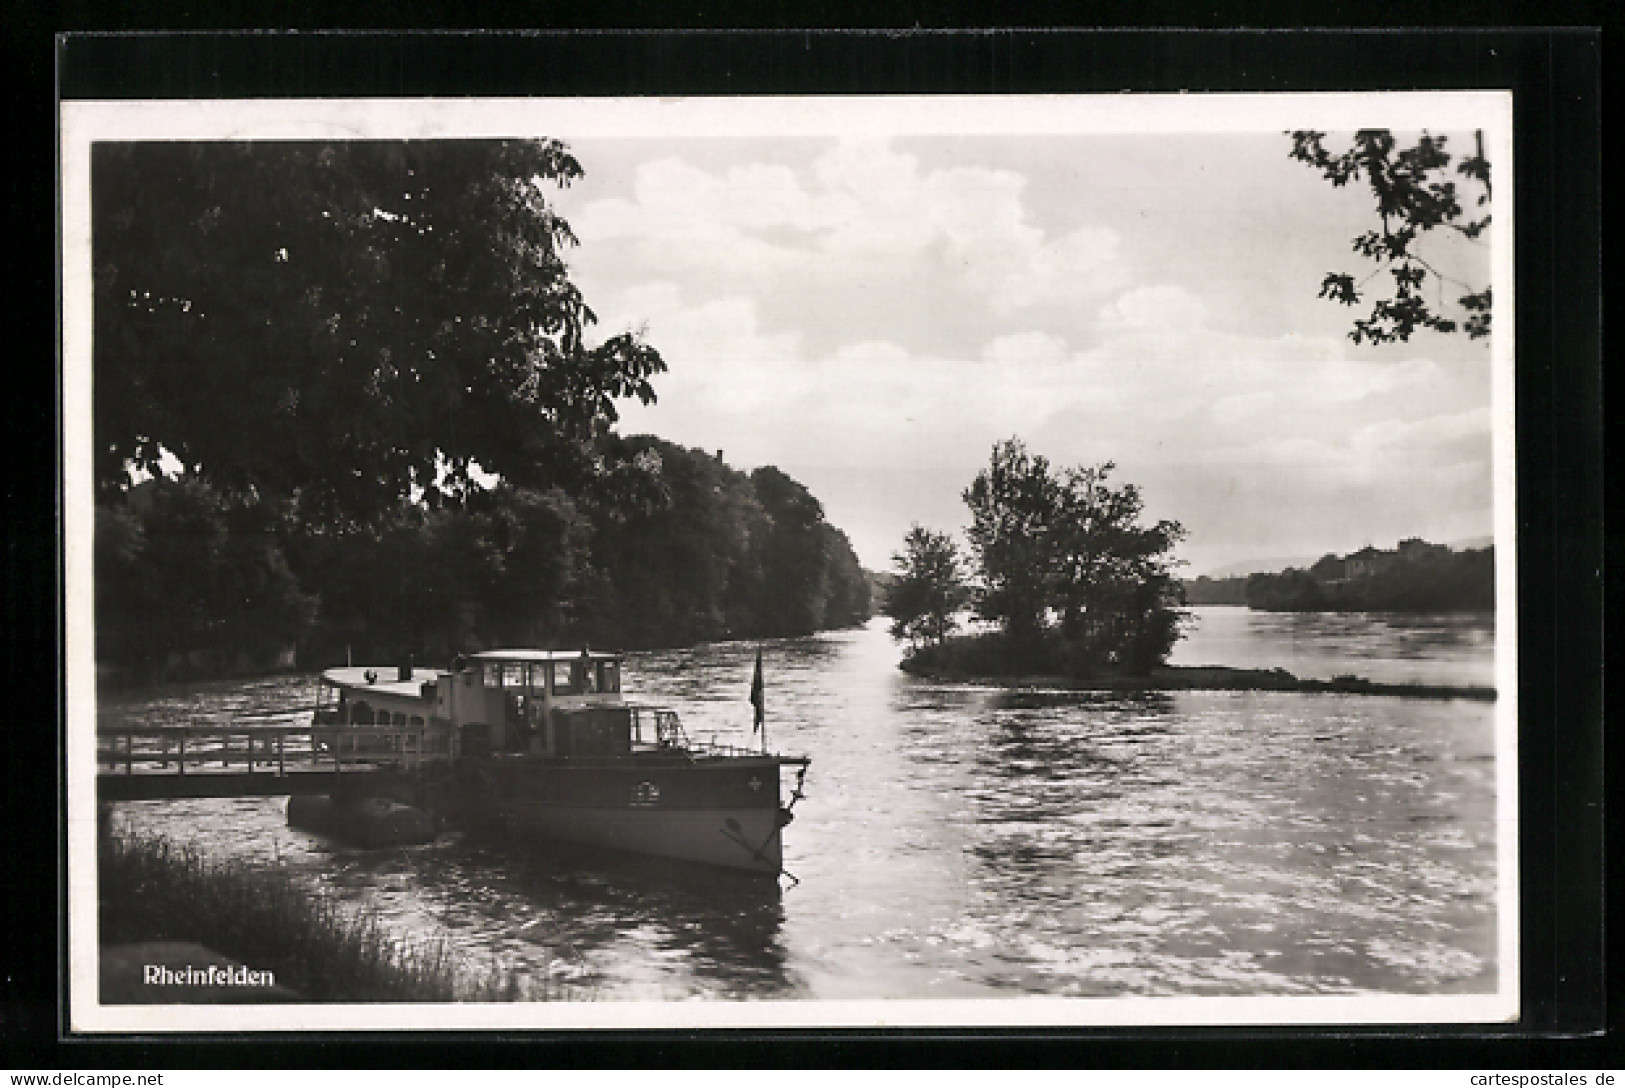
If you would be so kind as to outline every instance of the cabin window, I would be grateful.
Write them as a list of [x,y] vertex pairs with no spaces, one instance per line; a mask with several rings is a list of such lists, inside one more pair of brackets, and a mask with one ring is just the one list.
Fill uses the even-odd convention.
[[422,716],[414,715],[409,718],[409,726],[414,729],[422,729],[425,725],[425,721]]
[[393,714],[392,725],[399,727],[405,727],[407,715],[402,712],[397,712]]
[[518,691],[523,689],[526,682],[525,673],[526,669],[523,663],[505,663],[500,666],[501,676],[500,686],[505,689]]
[[606,693],[618,693],[620,689],[618,662],[613,660],[607,660],[599,663],[599,691]]
[[555,695],[567,695],[576,693],[572,683],[573,677],[572,669],[569,664],[561,662],[553,662],[548,665],[552,675],[552,690]]

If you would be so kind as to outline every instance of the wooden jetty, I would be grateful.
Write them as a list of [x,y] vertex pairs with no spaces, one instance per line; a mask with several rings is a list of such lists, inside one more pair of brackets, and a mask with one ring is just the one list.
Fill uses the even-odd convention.
[[450,760],[448,752],[432,750],[427,726],[351,726],[339,733],[311,725],[237,724],[229,725],[105,727],[98,730],[97,798],[100,802],[181,798],[330,794],[350,791],[370,776],[420,772],[425,765]]

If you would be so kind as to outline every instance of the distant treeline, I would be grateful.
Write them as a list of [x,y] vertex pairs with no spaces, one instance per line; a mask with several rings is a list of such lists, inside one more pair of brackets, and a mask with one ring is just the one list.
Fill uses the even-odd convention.
[[[1344,557],[1328,554],[1306,570],[1290,568],[1277,574],[1256,573],[1245,579],[1244,603],[1252,609],[1272,611],[1491,611],[1495,608],[1493,547],[1459,552],[1412,538],[1390,552],[1368,547]],[[1208,580],[1214,593],[1229,594],[1236,579]],[[1192,598],[1192,603],[1234,603],[1230,601],[1199,601]]]
[[1182,580],[1186,603],[1190,605],[1243,605],[1247,603],[1246,592],[1248,577],[1244,575],[1216,578],[1203,575],[1193,579]]
[[599,472],[587,486],[538,490],[501,484],[458,505],[405,504],[373,525],[303,522],[290,504],[230,501],[200,478],[155,479],[122,493],[104,495],[97,509],[96,571],[98,660],[147,675],[263,666],[294,648],[303,667],[354,660],[443,662],[455,653],[498,645],[676,646],[720,638],[791,636],[860,623],[870,616],[870,583],[844,534],[825,520],[821,504],[806,488],[772,466],[742,474],[716,456],[653,438],[608,436],[599,442]]

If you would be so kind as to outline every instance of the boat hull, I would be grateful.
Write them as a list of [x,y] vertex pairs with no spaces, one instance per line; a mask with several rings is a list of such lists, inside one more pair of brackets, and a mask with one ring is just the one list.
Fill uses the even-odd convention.
[[551,840],[776,876],[783,866],[778,810],[706,808],[664,811],[552,805],[539,801],[505,801],[498,805],[503,825],[528,840]]
[[491,760],[476,771],[478,790],[486,800],[487,811],[501,829],[524,840],[552,840],[764,874],[779,874],[782,866],[782,827],[787,820],[780,807],[780,762],[772,757],[697,759],[667,757],[580,761],[520,757]]

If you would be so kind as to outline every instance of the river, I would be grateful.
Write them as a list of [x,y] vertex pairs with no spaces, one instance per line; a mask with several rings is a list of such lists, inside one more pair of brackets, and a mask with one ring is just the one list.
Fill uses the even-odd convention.
[[[1102,694],[1007,690],[922,681],[897,670],[899,652],[879,618],[865,628],[763,644],[769,746],[813,758],[804,799],[786,833],[783,893],[685,867],[446,836],[430,846],[388,851],[354,850],[286,826],[283,799],[136,802],[117,806],[118,822],[191,843],[210,856],[258,858],[378,916],[395,931],[448,940],[473,965],[496,963],[551,993],[617,999],[1367,994],[1492,993],[1498,985],[1494,703],[1272,692]],[[1355,675],[1450,684],[1494,682],[1491,617],[1281,616],[1201,607],[1174,663],[1281,666],[1304,676]],[[629,656],[629,693],[680,710],[690,735],[751,743],[749,689],[756,644],[725,643]],[[282,676],[103,696],[101,720],[176,721],[309,703],[313,677]]]

